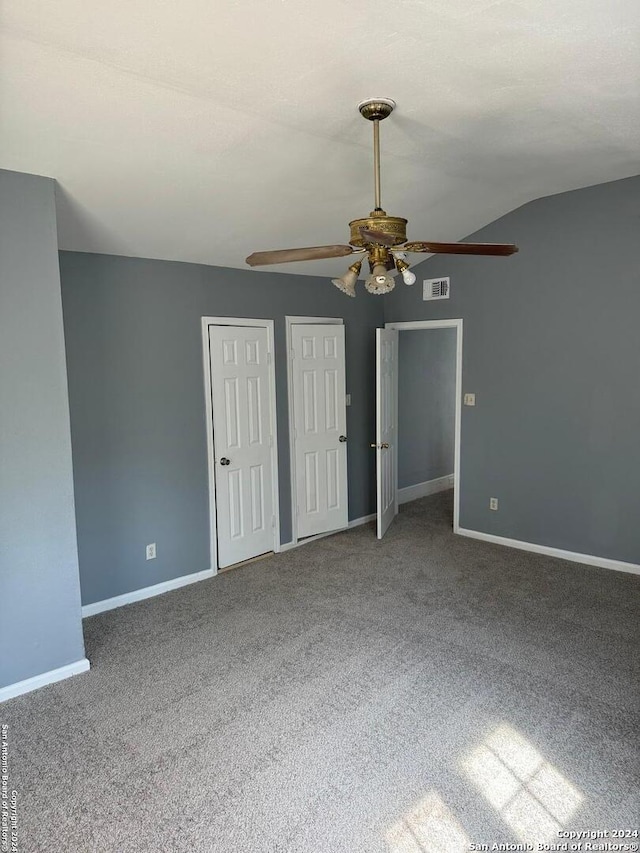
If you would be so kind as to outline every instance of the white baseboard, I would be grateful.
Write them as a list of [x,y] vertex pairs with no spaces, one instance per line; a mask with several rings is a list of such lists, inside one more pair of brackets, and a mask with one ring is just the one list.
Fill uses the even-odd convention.
[[410,486],[398,489],[398,503],[403,504],[441,491],[450,489],[454,487],[454,474],[450,474],[442,477],[423,482]]
[[[290,541],[291,542],[281,544],[280,549],[281,552],[287,551],[335,534],[341,532],[340,530],[326,532],[302,539],[296,542]],[[347,530],[367,523],[376,519],[376,512],[365,516],[348,521]]]
[[88,659],[84,658],[75,662],[7,686],[0,689],[0,703],[45,686],[71,677],[89,670],[90,666]]
[[593,566],[640,575],[640,565],[556,548],[522,541],[463,528],[458,528],[455,532],[464,536],[505,546]]
[[203,571],[179,577],[157,584],[104,600],[86,605],[82,607],[82,617],[84,618],[129,604],[165,593],[187,585],[213,577],[216,573],[212,568]]

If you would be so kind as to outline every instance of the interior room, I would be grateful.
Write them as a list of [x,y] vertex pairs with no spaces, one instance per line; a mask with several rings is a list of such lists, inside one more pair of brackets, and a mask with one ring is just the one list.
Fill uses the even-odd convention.
[[638,8],[602,0],[435,0],[388,4],[167,4],[10,1],[3,6],[0,36],[0,641],[0,838],[2,851],[197,851],[223,853],[460,853],[471,850],[635,850],[640,842],[640,535],[638,271],[640,82]]

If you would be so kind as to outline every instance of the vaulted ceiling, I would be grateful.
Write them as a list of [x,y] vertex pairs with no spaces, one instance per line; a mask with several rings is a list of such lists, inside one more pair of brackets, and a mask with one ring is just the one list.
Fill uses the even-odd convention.
[[[389,213],[409,218],[409,239],[456,240],[532,198],[639,173],[640,126],[640,5],[629,0],[290,0],[181,0],[47,0],[7,0],[3,3],[0,89],[2,120],[0,167],[55,177],[59,183],[59,243],[65,249],[188,261],[243,268],[245,256],[255,250],[347,242],[349,219],[366,216],[373,206],[371,127],[356,111],[357,102],[372,95],[394,98],[398,108],[382,126],[382,204]],[[344,271],[344,259],[275,267],[285,272],[328,275]]]

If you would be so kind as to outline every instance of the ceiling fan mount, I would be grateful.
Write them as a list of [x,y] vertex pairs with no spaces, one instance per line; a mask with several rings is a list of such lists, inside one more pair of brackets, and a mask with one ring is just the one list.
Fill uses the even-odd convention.
[[384,98],[370,98],[360,102],[357,107],[362,116],[366,119],[372,121],[380,121],[388,117],[396,107],[396,103],[392,99]]
[[[379,137],[379,122],[388,117],[395,110],[396,103],[392,99],[384,98],[370,98],[359,103],[357,108],[361,115],[366,119],[374,123],[374,171],[375,193],[375,208],[368,217],[354,220],[349,223],[350,231],[350,244],[357,248],[368,248],[373,245],[371,240],[363,232],[371,231],[384,233],[387,237],[393,237],[393,242],[387,242],[386,246],[399,245],[407,241],[406,231],[407,219],[400,217],[389,216],[381,207],[380,196],[380,160]],[[370,266],[374,260],[370,257]]]
[[358,110],[363,117],[373,123],[374,184],[375,206],[368,217],[353,220],[349,223],[350,233],[349,245],[335,245],[252,253],[245,261],[252,266],[341,257],[352,255],[359,256],[342,278],[332,280],[333,284],[349,296],[355,296],[355,285],[360,274],[362,262],[367,256],[371,273],[365,280],[365,287],[370,293],[381,294],[390,292],[395,286],[395,281],[388,272],[396,268],[407,285],[413,284],[416,279],[405,260],[405,253],[435,253],[507,256],[519,251],[513,244],[462,243],[442,243],[427,241],[407,242],[406,228],[408,219],[389,215],[381,208],[379,123],[392,113],[397,104],[390,98],[371,98],[358,103]]

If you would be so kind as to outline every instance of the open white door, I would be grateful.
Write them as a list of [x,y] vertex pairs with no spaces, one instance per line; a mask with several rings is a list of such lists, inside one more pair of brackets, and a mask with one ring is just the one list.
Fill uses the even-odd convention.
[[273,550],[274,522],[272,446],[273,439],[270,424],[268,329],[256,327],[212,326],[209,331],[215,461],[215,475],[218,557],[218,567],[223,568]]
[[297,536],[301,538],[346,527],[348,522],[347,454],[345,378],[345,338],[343,325],[295,324],[291,328],[291,350],[295,467],[296,478],[293,510],[297,513]]
[[398,378],[398,332],[394,330],[376,329],[376,446],[377,496],[377,538],[382,538],[398,511],[397,494],[397,419],[398,405],[397,400]]

